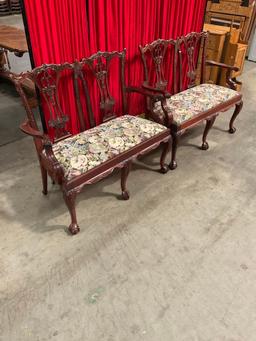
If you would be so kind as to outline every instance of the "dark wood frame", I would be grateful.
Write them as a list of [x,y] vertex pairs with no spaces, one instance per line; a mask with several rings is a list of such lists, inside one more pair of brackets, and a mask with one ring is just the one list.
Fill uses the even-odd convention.
[[[182,67],[182,63],[184,56],[187,58],[188,70],[186,75],[188,79],[188,89],[197,85],[196,74],[199,57],[199,53],[201,53],[201,77],[199,83],[205,83],[205,70],[206,66],[214,66],[226,69],[226,80],[227,86],[236,91],[236,85],[239,84],[231,75],[233,71],[240,71],[237,67],[208,60],[206,60],[206,52],[208,32],[202,32],[198,33],[194,32],[175,40],[171,39],[169,40],[159,39],[151,43],[144,46],[139,46],[140,51],[144,68],[145,80],[142,86],[145,89],[161,93],[166,99],[171,96],[167,89],[167,82],[164,75],[165,55],[167,48],[172,47],[174,50],[174,59],[172,65],[174,88],[173,94],[183,91],[182,81],[184,76]],[[243,107],[242,95],[241,94],[226,102],[221,104],[210,110],[202,113],[178,126],[173,123],[173,116],[166,106],[166,101],[161,100],[164,113],[164,119],[157,116],[153,111],[154,99],[147,98],[147,113],[150,118],[170,128],[172,137],[172,159],[169,167],[173,170],[177,167],[176,154],[178,144],[180,136],[189,128],[194,126],[206,119],[206,126],[203,134],[201,150],[207,150],[209,146],[207,139],[208,134],[215,121],[216,118],[220,112],[226,111],[235,104],[235,110],[231,118],[229,125],[229,133],[233,134],[236,130],[233,123]],[[153,59],[154,73],[155,71],[157,82],[153,85],[149,85],[149,67],[147,61],[147,54]]]
[[[75,200],[78,193],[80,193],[85,185],[92,184],[106,177],[117,168],[121,169],[121,184],[122,196],[125,200],[129,199],[129,193],[126,184],[132,161],[140,155],[145,154],[163,144],[163,150],[160,162],[161,166],[161,172],[166,173],[169,167],[165,164],[165,160],[170,144],[170,131],[167,129],[151,138],[120,154],[81,175],[75,177],[70,180],[65,179],[63,168],[56,158],[53,151],[53,144],[70,136],[71,135],[67,128],[68,116],[64,113],[60,104],[58,91],[62,73],[72,72],[75,96],[77,108],[77,114],[82,132],[86,129],[85,122],[85,114],[81,102],[81,96],[85,96],[86,108],[89,118],[90,126],[95,127],[95,122],[87,82],[87,74],[83,71],[85,66],[89,68],[97,82],[100,93],[100,109],[104,122],[116,117],[113,113],[115,102],[109,91],[108,83],[110,75],[109,69],[109,65],[112,59],[118,60],[120,67],[120,76],[123,104],[123,113],[127,114],[127,107],[126,94],[132,92],[136,92],[144,96],[147,96],[155,100],[162,99],[164,103],[164,96],[152,92],[143,88],[129,87],[125,86],[124,74],[126,50],[119,52],[99,52],[88,58],[84,58],[80,62],[57,64],[46,64],[36,68],[29,72],[23,73],[19,75],[13,75],[13,80],[20,95],[27,114],[27,119],[22,123],[20,127],[23,132],[33,137],[39,161],[41,171],[43,187],[43,194],[47,195],[47,178],[49,174],[54,183],[58,183],[62,189],[64,199],[70,213],[71,219],[71,223],[69,227],[70,234],[75,234],[79,232],[79,227],[77,221],[75,207]],[[52,141],[47,133],[39,131],[31,106],[22,85],[27,78],[33,81],[50,113],[50,119],[48,124],[54,132],[54,140]]]

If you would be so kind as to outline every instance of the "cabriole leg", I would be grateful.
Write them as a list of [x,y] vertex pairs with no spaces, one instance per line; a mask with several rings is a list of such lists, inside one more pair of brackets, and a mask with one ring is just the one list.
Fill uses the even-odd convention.
[[240,112],[243,106],[243,101],[239,102],[241,103],[236,104],[236,107],[234,112],[231,118],[229,126],[229,132],[230,134],[234,134],[236,131],[236,129],[233,125],[236,118]]
[[77,193],[73,190],[74,191],[66,192],[64,189],[63,191],[63,195],[64,199],[69,211],[71,218],[71,223],[68,228],[71,234],[73,235],[77,234],[80,230],[79,226],[77,222],[75,206],[75,202]]
[[131,162],[129,162],[125,164],[125,165],[121,170],[121,183],[122,197],[124,200],[128,200],[129,198],[129,191],[128,191],[126,186],[127,182],[127,180],[131,167]]
[[214,123],[216,119],[216,116],[212,117],[212,118],[207,120],[204,132],[203,134],[202,143],[201,149],[203,150],[207,150],[209,149],[209,145],[207,141],[206,141],[208,134]]
[[163,148],[162,155],[161,153],[160,165],[161,167],[160,172],[164,174],[168,172],[168,167],[165,163],[166,157],[170,149],[170,141],[171,143],[170,139],[168,142],[164,143]]
[[41,174],[42,178],[42,182],[43,188],[42,193],[45,195],[47,195],[48,191],[48,185],[47,172],[45,168],[40,164]]
[[172,171],[173,170],[177,168],[176,155],[178,145],[179,141],[179,135],[175,134],[172,134],[172,157],[170,165],[169,163],[169,167]]

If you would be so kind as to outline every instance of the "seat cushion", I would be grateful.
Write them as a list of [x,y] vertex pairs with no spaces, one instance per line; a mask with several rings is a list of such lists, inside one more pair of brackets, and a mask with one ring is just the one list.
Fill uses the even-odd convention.
[[69,180],[74,177],[82,174],[116,156],[121,153],[126,151],[147,140],[167,130],[164,126],[147,120],[142,118],[126,115],[102,124],[96,127],[58,142],[53,145],[53,151],[57,159],[64,169],[65,173],[65,177]]
[[[180,125],[189,120],[193,118],[197,115],[207,111],[237,96],[240,96],[239,92],[233,90],[228,88],[213,84],[201,84],[199,85],[174,95],[167,100],[168,111],[173,114],[173,124]],[[164,114],[161,106],[161,102],[159,101],[154,104],[153,112],[161,117],[163,117]]]

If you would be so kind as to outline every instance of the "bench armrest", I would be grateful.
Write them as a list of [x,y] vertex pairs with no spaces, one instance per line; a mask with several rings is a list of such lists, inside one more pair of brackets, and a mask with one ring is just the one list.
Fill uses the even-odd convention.
[[159,90],[153,88],[157,94],[152,94],[152,92],[153,90],[146,89],[143,87],[128,87],[126,88],[127,92],[136,92],[141,94],[147,97],[149,97],[155,101],[160,101],[164,114],[164,122],[162,122],[158,121],[157,117],[151,112],[149,112],[149,113],[153,120],[157,122],[162,124],[167,125],[170,120],[172,120],[172,114],[170,118],[170,114],[167,109],[168,109],[168,106],[166,100],[167,96],[163,95],[164,91],[157,91]]
[[159,93],[165,96],[165,98],[170,98],[171,96],[171,94],[164,90],[161,90],[148,85],[145,82],[144,84],[143,82],[142,87],[153,92]]
[[42,145],[44,149],[46,149],[50,146],[52,145],[50,139],[47,135],[32,127],[31,126],[29,122],[30,121],[26,119],[20,126],[21,131],[30,136],[34,138],[38,138],[38,139],[42,140]]
[[28,120],[26,120],[20,125],[20,129],[26,134],[35,138],[42,140],[42,147],[40,147],[40,149],[42,148],[45,152],[48,161],[49,167],[55,171],[58,177],[62,177],[64,176],[64,172],[60,164],[56,158],[55,156],[52,148],[52,144],[50,138],[45,134],[40,132],[39,130],[32,128]]
[[232,71],[236,71],[236,72],[240,70],[240,68],[235,66],[230,65],[218,62],[213,61],[211,60],[207,60],[206,63],[206,65],[213,66],[221,67],[223,68],[230,69]]
[[26,134],[36,138],[44,139],[45,138],[45,134],[41,133],[39,130],[32,128],[28,120],[25,120],[20,126],[20,130]]
[[145,96],[155,100],[158,101],[164,98],[164,95],[162,94],[158,91],[158,94],[153,94],[152,91],[147,90],[142,87],[138,87],[131,86],[127,87],[126,86],[126,91],[131,93],[132,92],[140,93],[141,94]]
[[222,63],[209,60],[207,60],[206,63],[207,66],[214,66],[223,68],[227,70],[226,73],[226,81],[230,88],[234,90],[237,90],[237,85],[240,83],[236,81],[236,79],[231,77],[231,72],[233,71],[238,72],[240,69],[238,67]]

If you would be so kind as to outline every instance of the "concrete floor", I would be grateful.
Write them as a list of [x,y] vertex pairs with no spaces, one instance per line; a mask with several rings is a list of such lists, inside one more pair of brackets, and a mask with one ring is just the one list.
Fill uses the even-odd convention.
[[[19,125],[25,116],[25,112],[21,106],[20,108],[20,101],[19,96],[15,94],[12,84],[0,79],[0,142],[0,146],[22,139],[24,135],[19,129]],[[29,54],[25,53],[21,58],[14,55],[14,53],[9,53],[8,55],[12,71],[17,73],[31,69]],[[23,23],[21,15],[12,15],[8,16],[0,17],[0,25],[5,25],[14,26],[18,28],[24,29]]]
[[[69,215],[63,202],[61,193],[57,186],[50,185],[49,196],[42,196],[38,164],[32,140],[26,137],[0,147],[0,280],[0,341],[7,341],[140,341],[256,341],[256,222],[256,187],[255,180],[256,158],[255,122],[256,64],[247,62],[243,78],[244,108],[236,123],[238,130],[234,136],[225,132],[231,112],[220,115],[209,137],[210,149],[206,152],[201,151],[195,146],[200,145],[202,126],[193,129],[183,137],[178,153],[179,169],[164,175],[152,171],[158,168],[159,153],[155,152],[136,163],[129,177],[130,202],[116,200],[120,190],[118,173],[92,186],[88,186],[78,198],[77,212],[81,230],[77,236],[69,236],[64,230],[69,221]],[[0,102],[0,111],[7,110]]]

